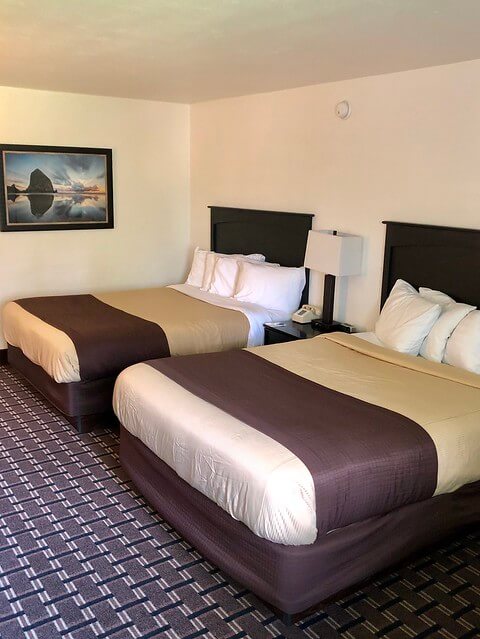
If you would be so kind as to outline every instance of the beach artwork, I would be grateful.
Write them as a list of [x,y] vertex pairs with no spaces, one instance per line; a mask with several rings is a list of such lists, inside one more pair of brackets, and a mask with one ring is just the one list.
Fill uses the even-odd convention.
[[83,149],[64,147],[28,147],[9,145],[0,145],[1,157],[1,227],[2,231],[31,230],[55,230],[95,228],[113,228],[112,176],[111,149]]

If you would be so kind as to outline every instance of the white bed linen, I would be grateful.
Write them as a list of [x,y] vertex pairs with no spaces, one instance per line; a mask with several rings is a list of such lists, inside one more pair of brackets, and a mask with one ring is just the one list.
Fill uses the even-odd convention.
[[[119,375],[114,390],[113,405],[119,421],[182,478],[213,501],[236,519],[245,523],[257,536],[288,545],[312,544],[317,537],[315,491],[312,475],[303,462],[283,445],[188,391],[147,364],[141,363],[128,368]],[[161,411],[159,411],[159,397],[161,397]]]
[[24,309],[14,301],[6,304],[3,310],[3,329],[5,340],[12,346],[19,348],[30,361],[38,365],[52,378],[59,383],[80,382],[79,363],[77,353],[72,340],[67,334],[35,316]]

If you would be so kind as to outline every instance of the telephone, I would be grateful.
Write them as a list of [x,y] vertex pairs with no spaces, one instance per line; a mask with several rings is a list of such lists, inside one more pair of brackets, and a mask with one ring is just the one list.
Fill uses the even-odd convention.
[[308,323],[315,319],[319,318],[316,307],[311,305],[305,304],[292,315],[292,321],[299,323]]

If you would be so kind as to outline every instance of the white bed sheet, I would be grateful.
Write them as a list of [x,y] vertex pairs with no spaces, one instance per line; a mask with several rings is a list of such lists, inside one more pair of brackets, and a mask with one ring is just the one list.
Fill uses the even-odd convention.
[[113,399],[114,410],[122,425],[176,472],[182,479],[208,497],[234,518],[243,522],[258,536],[274,542],[289,545],[313,544],[317,536],[314,482],[311,473],[299,458],[280,443],[190,392],[147,364],[141,363],[125,369],[117,378]]

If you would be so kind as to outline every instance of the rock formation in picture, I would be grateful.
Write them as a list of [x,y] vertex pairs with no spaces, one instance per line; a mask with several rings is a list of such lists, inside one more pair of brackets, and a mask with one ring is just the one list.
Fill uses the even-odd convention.
[[56,191],[53,187],[52,181],[38,168],[31,172],[29,185],[25,192],[29,193],[55,193]]
[[11,184],[13,185],[7,185],[7,193],[10,194],[18,194],[22,192],[15,184]]

